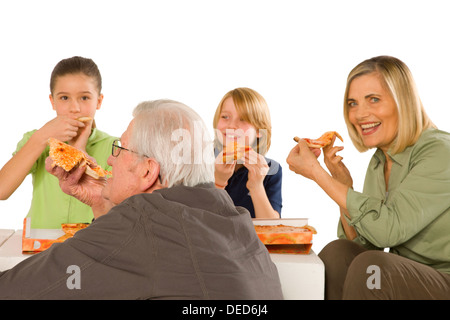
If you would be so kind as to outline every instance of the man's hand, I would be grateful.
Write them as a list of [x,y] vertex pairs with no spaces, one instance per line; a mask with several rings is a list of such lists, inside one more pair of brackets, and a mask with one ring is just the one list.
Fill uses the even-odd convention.
[[95,218],[106,213],[113,205],[102,197],[102,191],[106,183],[106,179],[104,178],[95,179],[85,174],[85,165],[80,165],[68,172],[67,173],[64,169],[54,165],[52,160],[49,156],[46,160],[46,170],[51,174],[58,178],[61,189],[65,193],[92,207]]

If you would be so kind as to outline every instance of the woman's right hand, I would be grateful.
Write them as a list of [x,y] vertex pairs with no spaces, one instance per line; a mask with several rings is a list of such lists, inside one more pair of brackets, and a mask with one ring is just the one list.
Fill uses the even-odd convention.
[[351,188],[353,187],[353,181],[350,173],[348,169],[342,161],[343,157],[337,155],[337,152],[341,151],[345,148],[342,146],[334,146],[334,141],[335,143],[336,136],[334,136],[331,144],[323,148],[324,162],[331,174],[333,178],[334,178],[347,186]]

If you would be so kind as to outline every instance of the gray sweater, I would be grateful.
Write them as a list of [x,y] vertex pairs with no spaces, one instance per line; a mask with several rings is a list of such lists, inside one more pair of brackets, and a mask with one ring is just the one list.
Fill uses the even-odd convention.
[[95,221],[87,228],[76,233],[74,237],[52,247],[25,260],[13,268],[0,274],[0,299],[237,299],[283,299],[277,270],[264,246],[257,237],[248,210],[234,206],[226,191],[217,189],[211,183],[194,187],[179,186],[156,191],[151,194],[140,194],[129,198]]

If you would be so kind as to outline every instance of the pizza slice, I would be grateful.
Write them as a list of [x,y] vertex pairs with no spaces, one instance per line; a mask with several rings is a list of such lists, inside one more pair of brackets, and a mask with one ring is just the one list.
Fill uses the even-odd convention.
[[[343,143],[343,139],[340,135],[340,134],[335,131],[328,131],[330,132],[325,132],[320,138],[316,139],[303,138],[306,142],[309,148],[322,148],[330,144],[334,136],[338,137]],[[300,140],[298,137],[294,137],[294,141],[298,142]]]
[[87,157],[85,153],[78,149],[54,138],[51,138],[47,141],[50,147],[49,157],[53,160],[54,165],[58,166],[62,168],[67,172],[71,170],[77,166],[86,164],[86,174],[98,180],[101,177],[106,177],[107,175],[111,175],[111,172],[105,170],[96,164]]
[[251,149],[249,146],[243,146],[241,145],[236,141],[232,142],[231,142],[226,145],[223,151],[223,163],[229,163],[242,158],[245,154],[247,152]]

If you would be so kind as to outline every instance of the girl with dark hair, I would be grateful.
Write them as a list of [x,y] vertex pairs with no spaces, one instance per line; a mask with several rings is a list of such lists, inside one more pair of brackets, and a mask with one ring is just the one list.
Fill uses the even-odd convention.
[[115,138],[97,129],[94,120],[95,112],[100,109],[103,100],[101,75],[96,64],[93,60],[81,57],[73,57],[60,61],[55,67],[51,75],[50,84],[50,101],[56,113],[56,117],[48,122],[38,130],[27,132],[19,143],[10,161],[6,163],[0,171],[0,199],[5,200],[17,189],[30,172],[33,177],[33,195],[29,214],[32,228],[60,228],[62,223],[69,223],[90,222],[93,218],[92,209],[88,206],[62,192],[57,181],[45,171],[45,160],[49,154],[47,139],[54,138],[63,141],[85,152],[96,160],[99,165],[108,170],[107,159],[111,151],[111,146]]

